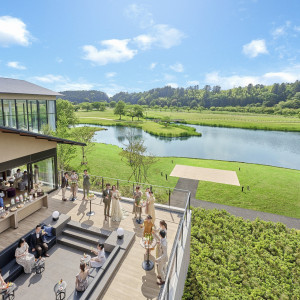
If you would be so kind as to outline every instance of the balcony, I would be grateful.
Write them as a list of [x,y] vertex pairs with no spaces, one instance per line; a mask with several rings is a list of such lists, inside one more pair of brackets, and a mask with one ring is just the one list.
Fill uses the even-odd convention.
[[[91,181],[95,182],[94,187],[96,198],[92,203],[91,209],[95,212],[94,216],[89,217],[85,214],[90,210],[90,202],[81,200],[83,196],[79,190],[78,199],[74,202],[61,200],[61,191],[55,191],[48,195],[48,208],[43,208],[20,222],[18,229],[9,229],[0,234],[0,251],[31,230],[35,225],[48,217],[56,210],[71,217],[72,221],[77,221],[86,227],[96,227],[104,230],[113,231],[120,227],[135,234],[135,239],[123,261],[115,271],[102,299],[180,299],[183,292],[184,284],[188,266],[190,250],[190,234],[191,214],[189,208],[190,192],[182,190],[171,190],[167,188],[152,186],[153,191],[157,198],[156,211],[156,227],[160,220],[166,220],[168,227],[168,254],[169,258],[166,283],[161,287],[156,284],[156,278],[157,272],[156,268],[146,272],[141,266],[145,258],[145,249],[141,247],[140,240],[143,234],[143,230],[135,221],[132,211],[132,199],[125,197],[121,202],[122,207],[126,212],[126,217],[119,223],[104,220],[104,207],[99,192],[102,188],[102,184],[108,181],[112,184],[118,185],[122,195],[128,196],[131,192],[134,185],[132,182],[98,177],[94,177]],[[43,278],[32,286],[28,286],[33,275],[25,279],[15,281],[20,286],[16,292],[16,298],[20,295],[24,297],[31,295],[32,289],[36,290],[44,286]],[[75,270],[68,282],[67,292],[71,293],[74,289],[75,276],[78,271],[77,261],[74,261]],[[171,205],[178,202],[180,198],[184,208],[179,208]],[[155,250],[151,252],[150,258],[153,262],[155,258]],[[47,287],[52,297],[54,282],[52,287]],[[66,196],[71,197],[69,189]],[[64,275],[58,273],[58,277]],[[144,219],[145,214],[141,214]]]

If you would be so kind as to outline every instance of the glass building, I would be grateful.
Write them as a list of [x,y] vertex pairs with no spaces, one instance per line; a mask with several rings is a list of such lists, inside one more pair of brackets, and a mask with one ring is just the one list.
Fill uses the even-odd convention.
[[[0,154],[0,191],[5,192],[9,186],[15,190],[15,194],[17,195],[25,190],[29,191],[37,187],[47,193],[54,190],[58,187],[57,152],[57,144],[86,145],[81,143],[76,142],[42,134],[46,128],[50,128],[52,131],[56,131],[56,97],[62,95],[58,93],[26,81],[0,77],[0,143],[1,147]],[[26,180],[16,182],[19,171]],[[6,201],[9,201],[8,197],[6,194]]]

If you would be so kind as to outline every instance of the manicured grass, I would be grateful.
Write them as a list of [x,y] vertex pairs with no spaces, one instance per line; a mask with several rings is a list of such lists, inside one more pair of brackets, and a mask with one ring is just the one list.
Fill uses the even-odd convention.
[[[244,192],[241,192],[241,187],[207,182],[200,182],[198,188],[197,195],[197,199],[245,208],[272,213],[293,217],[300,218],[300,171],[260,165],[234,162],[195,159],[171,157],[159,158],[155,165],[153,165],[149,171],[149,179],[147,183],[174,188],[179,178],[169,177],[166,181],[165,174],[169,175],[176,164],[236,171],[241,185],[245,187]],[[89,170],[90,174],[113,178],[128,180],[131,173],[130,169],[122,159],[119,154],[121,151],[120,147],[96,143],[92,151],[88,156],[88,166],[80,166],[81,158],[78,151],[78,157],[72,161],[72,167],[79,171],[87,167]],[[248,185],[251,190],[246,190]]]
[[[300,131],[300,119],[293,116],[269,115],[264,114],[244,113],[222,112],[216,112],[206,111],[198,112],[194,111],[188,112],[165,111],[151,110],[146,110],[145,115],[149,118],[153,118],[155,119],[167,116],[174,120],[184,120],[186,123],[191,124],[211,126],[230,127],[239,128],[268,130],[289,131]],[[127,116],[122,117],[122,121],[119,121],[117,116],[113,114],[113,110],[108,108],[105,112],[95,111],[88,112],[80,111],[77,114],[81,122],[92,124],[109,125],[115,125],[120,122],[128,121],[127,126],[131,122],[131,118]],[[99,118],[106,118],[112,120],[105,120]]]
[[201,111],[203,112],[187,112],[153,111],[147,111],[147,116],[151,118],[160,118],[165,116],[169,116],[173,119],[181,119],[185,121],[190,124],[211,126],[224,127],[229,127],[251,129],[271,130],[286,131],[300,131],[300,119],[296,117],[290,116],[289,117],[278,115],[268,115],[264,114],[244,113],[222,112]]
[[125,116],[123,120],[114,119],[116,118],[111,109],[104,112],[97,111],[85,112],[81,112],[77,113],[80,123],[88,124],[105,125],[110,126],[108,125],[127,126],[141,128],[145,131],[153,135],[159,136],[170,137],[195,136],[201,136],[201,133],[198,133],[195,129],[188,126],[172,124],[166,127],[163,125],[153,121],[149,120],[137,120],[131,121],[131,118]]

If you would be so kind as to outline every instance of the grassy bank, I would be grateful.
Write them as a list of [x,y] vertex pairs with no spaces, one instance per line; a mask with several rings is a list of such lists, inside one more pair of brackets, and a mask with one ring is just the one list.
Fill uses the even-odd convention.
[[[300,218],[300,171],[274,167],[252,164],[232,162],[184,158],[165,157],[158,159],[157,163],[149,169],[149,183],[156,185],[171,187],[175,187],[179,178],[170,177],[166,180],[165,174],[169,175],[176,164],[236,171],[241,185],[250,187],[250,191],[246,189],[241,193],[241,187],[207,182],[200,182],[198,188],[197,195],[197,199],[261,211],[293,217]],[[90,174],[127,180],[131,173],[129,168],[119,155],[121,151],[120,147],[96,143],[92,152],[88,156],[88,167]],[[78,149],[78,157],[72,161],[72,167],[79,171],[87,166],[81,167],[80,149]]]
[[[296,131],[300,132],[300,119],[296,117],[290,116],[255,114],[251,113],[216,112],[207,111],[197,112],[193,111],[189,112],[162,111],[154,110],[147,110],[145,113],[146,117],[155,119],[167,116],[174,120],[183,120],[183,123],[199,125],[214,126],[251,129],[287,131]],[[79,111],[77,114],[81,122],[92,124],[109,125],[114,125],[126,122],[128,127],[131,122],[131,118],[127,116],[122,117],[122,121],[117,120],[117,118],[113,113],[113,109],[109,109],[105,112],[95,111],[87,112]],[[147,122],[142,122],[142,124],[147,124]],[[162,125],[159,129],[163,129]]]
[[165,116],[171,116],[172,119],[176,119],[183,120],[189,124],[222,127],[240,128],[249,129],[271,130],[282,131],[300,131],[300,119],[296,117],[290,116],[289,117],[278,115],[271,115],[248,113],[220,112],[202,111],[204,112],[185,112],[153,111],[149,111],[147,114],[148,117],[153,118],[161,118]]
[[105,112],[81,112],[77,113],[80,123],[98,125],[103,125],[110,126],[108,125],[123,126],[134,127],[143,129],[147,133],[157,136],[166,137],[178,137],[197,136],[201,136],[201,133],[198,133],[195,129],[188,126],[173,124],[168,125],[167,127],[159,123],[152,121],[144,120],[136,121],[132,121],[127,116],[122,120],[112,119],[116,117],[111,110],[109,110]]

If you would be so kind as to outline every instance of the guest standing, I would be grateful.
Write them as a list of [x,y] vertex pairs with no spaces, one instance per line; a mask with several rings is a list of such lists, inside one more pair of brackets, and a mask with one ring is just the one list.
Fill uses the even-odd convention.
[[14,188],[18,188],[18,184],[22,179],[22,174],[20,169],[17,169],[17,171],[14,175],[15,179],[14,178],[13,186]]
[[159,246],[158,246],[160,242],[159,232],[162,230],[165,231],[166,235],[167,238],[167,222],[166,224],[165,220],[161,220],[159,223],[159,228],[157,232],[155,234],[155,238],[157,239],[156,254],[156,258],[158,258],[160,256],[159,251]]
[[97,250],[92,250],[92,252],[96,255],[98,256],[91,258],[90,263],[91,267],[95,268],[99,268],[100,267],[104,264],[106,260],[104,248],[104,244],[98,244],[97,246]]
[[78,176],[75,171],[76,170],[73,170],[71,176],[70,175],[71,183],[71,189],[72,197],[71,201],[75,201],[76,200],[76,196],[78,187]]
[[160,280],[156,283],[159,285],[161,285],[165,283],[165,279],[167,268],[166,270],[166,265],[168,260],[167,247],[167,242],[166,235],[165,231],[161,230],[159,233],[160,237],[160,243],[158,244],[159,250],[159,256],[156,260],[156,261],[158,265],[158,274],[157,278]]
[[155,198],[152,191],[149,191],[149,198],[148,213],[152,218],[153,225],[155,225],[155,221],[156,217],[155,216],[155,208],[154,204],[155,202]]
[[149,201],[150,195],[149,191],[150,193],[150,188],[146,188],[145,194],[146,196],[146,201],[145,214],[147,214],[148,216],[149,212]]
[[89,268],[86,268],[86,264],[85,263],[81,263],[80,266],[80,271],[76,276],[75,289],[80,292],[82,292],[86,290],[88,286],[88,282],[89,270],[90,272]]
[[149,215],[148,215],[145,220],[142,226],[141,224],[141,227],[144,227],[144,231],[143,236],[145,237],[146,234],[152,234],[153,228],[152,217]]
[[37,184],[38,184],[39,180],[39,169],[37,165],[34,165],[34,183]]
[[141,217],[142,208],[137,206],[139,204],[140,204],[142,196],[142,193],[139,186],[136,186],[136,189],[134,193],[133,194],[134,201],[133,206],[133,213],[135,214],[135,218],[137,218],[137,214],[138,212]]
[[43,249],[45,252],[45,256],[49,258],[49,254],[47,254],[48,249],[48,245],[44,242],[43,241],[43,235],[46,233],[43,233],[41,229],[41,225],[40,224],[36,226],[35,232],[31,234],[30,243],[32,248],[32,252],[37,251],[38,257],[41,258]]
[[25,274],[26,273],[31,273],[33,267],[35,263],[35,259],[34,255],[29,253],[28,251],[29,247],[24,238],[21,238],[18,243],[18,247],[16,249],[15,253],[16,261],[19,265],[23,266]]
[[88,171],[86,170],[84,170],[83,181],[83,200],[85,200],[85,196],[87,195],[87,196],[89,195],[90,183],[90,178],[88,174]]
[[123,214],[120,202],[120,194],[115,185],[113,185],[111,193],[112,191],[111,203],[112,201],[111,217],[112,221],[120,222],[122,220],[123,216]]
[[61,186],[62,190],[62,200],[65,201],[67,200],[65,196],[66,190],[69,184],[68,183],[68,178],[69,180],[68,174],[69,173],[65,172],[63,177],[62,178],[62,182]]
[[111,216],[109,214],[110,212],[111,198],[112,194],[111,192],[110,185],[109,183],[106,184],[106,188],[107,189],[103,190],[102,194],[104,205],[104,209],[105,221],[108,219],[106,218]]

